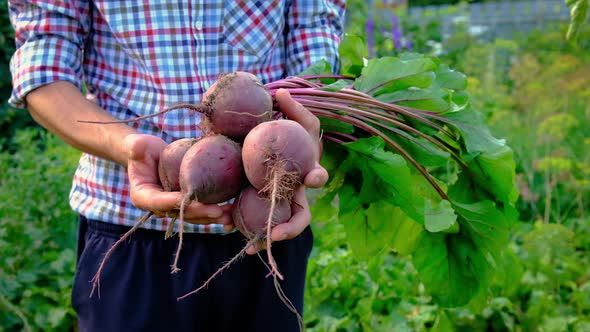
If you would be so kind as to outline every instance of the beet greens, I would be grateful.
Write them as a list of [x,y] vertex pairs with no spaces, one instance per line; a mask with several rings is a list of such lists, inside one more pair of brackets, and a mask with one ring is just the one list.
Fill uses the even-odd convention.
[[272,95],[279,89],[287,89],[294,99],[320,118],[324,145],[323,164],[331,175],[330,181],[320,193],[313,212],[314,218],[323,219],[336,214],[345,227],[348,242],[359,257],[367,259],[389,248],[403,254],[412,254],[414,263],[429,291],[441,306],[464,305],[485,287],[507,244],[510,226],[516,218],[514,204],[518,195],[515,185],[515,165],[510,148],[504,142],[493,137],[480,116],[473,108],[465,91],[467,81],[464,75],[452,70],[435,58],[415,54],[366,60],[358,39],[349,36],[343,40],[340,51],[343,66],[339,75],[334,75],[326,62],[319,62],[300,75],[265,84]]

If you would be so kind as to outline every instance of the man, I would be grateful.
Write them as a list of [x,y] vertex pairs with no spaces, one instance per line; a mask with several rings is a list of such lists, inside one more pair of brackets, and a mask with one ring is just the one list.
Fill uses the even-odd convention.
[[[77,312],[80,331],[288,331],[298,329],[296,316],[279,300],[266,267],[256,255],[250,255],[217,278],[207,290],[179,302],[176,298],[197,287],[244,245],[243,237],[233,229],[230,213],[231,204],[219,205],[190,204],[185,213],[185,242],[179,263],[181,271],[171,276],[170,267],[177,241],[165,240],[163,234],[169,221],[165,213],[178,208],[180,192],[163,192],[156,175],[159,152],[174,139],[198,136],[199,115],[183,110],[129,124],[101,125],[82,123],[77,120],[104,121],[133,118],[156,112],[180,102],[198,103],[206,90],[222,73],[247,70],[266,82],[296,74],[322,58],[338,68],[337,48],[342,32],[344,1],[82,1],[37,1],[9,0],[9,9],[16,35],[17,49],[11,63],[14,88],[11,103],[28,109],[37,122],[83,153],[73,181],[69,204],[80,216],[79,254],[71,302]],[[273,229],[273,254],[284,276],[283,289],[298,310],[302,312],[305,269],[312,242],[309,210],[303,186],[295,194],[294,213],[290,221]],[[106,250],[147,211],[156,215],[109,259],[102,273],[99,296],[90,297],[91,280]],[[288,117],[302,124],[319,143],[319,123],[315,117],[292,99],[285,90],[275,96],[280,109]],[[303,182],[307,187],[322,187],[329,174],[318,164]],[[96,100],[90,102],[82,92],[85,86]],[[251,248],[248,253],[255,254],[258,248]]]

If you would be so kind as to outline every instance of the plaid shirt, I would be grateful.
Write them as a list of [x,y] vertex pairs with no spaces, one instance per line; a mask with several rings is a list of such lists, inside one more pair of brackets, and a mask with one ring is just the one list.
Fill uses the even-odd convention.
[[[16,34],[17,49],[11,61],[14,88],[10,103],[18,107],[25,107],[24,98],[28,92],[42,85],[60,80],[75,83],[81,90],[84,83],[103,109],[123,120],[152,113],[179,102],[199,103],[204,92],[222,73],[247,70],[266,82],[296,74],[320,59],[326,59],[337,69],[337,47],[342,31],[345,0],[237,1],[160,1],[106,1],[9,0],[9,12]],[[117,224],[132,225],[146,212],[132,206],[125,169],[118,164],[83,153],[73,180],[69,203],[75,211],[89,218]],[[157,135],[170,142],[180,137],[197,137],[200,118],[182,109],[132,124],[140,133]],[[221,225],[186,225],[185,232],[222,233]],[[154,218],[145,223],[145,228],[164,230],[168,222],[167,218]]]

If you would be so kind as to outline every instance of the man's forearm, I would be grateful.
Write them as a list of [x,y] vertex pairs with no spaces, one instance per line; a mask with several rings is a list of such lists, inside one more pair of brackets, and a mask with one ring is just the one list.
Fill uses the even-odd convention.
[[127,163],[127,156],[122,143],[125,136],[136,133],[134,129],[124,124],[110,124],[106,125],[82,123],[78,120],[101,121],[111,121],[116,119],[94,103],[86,99],[76,86],[68,82],[55,82],[41,87],[29,93],[26,98],[29,110],[33,118],[41,125],[58,136],[68,144],[84,152],[119,163],[125,167]]

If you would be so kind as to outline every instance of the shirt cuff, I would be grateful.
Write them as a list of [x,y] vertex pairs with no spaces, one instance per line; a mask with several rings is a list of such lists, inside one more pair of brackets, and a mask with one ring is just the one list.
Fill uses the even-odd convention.
[[28,93],[37,88],[50,83],[58,81],[67,81],[72,83],[82,90],[82,52],[76,44],[59,37],[46,36],[42,39],[30,40],[17,49],[12,58],[10,64],[13,86],[12,92],[8,102],[11,106],[19,108],[26,108],[26,103],[25,98]]

